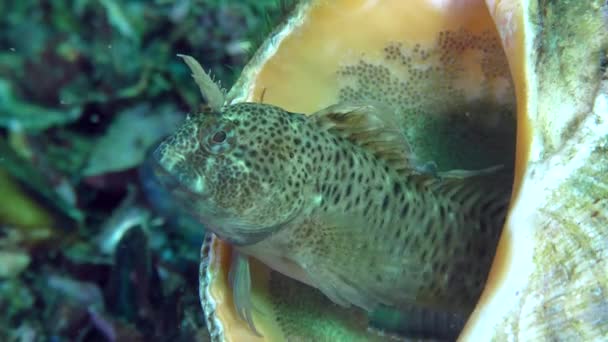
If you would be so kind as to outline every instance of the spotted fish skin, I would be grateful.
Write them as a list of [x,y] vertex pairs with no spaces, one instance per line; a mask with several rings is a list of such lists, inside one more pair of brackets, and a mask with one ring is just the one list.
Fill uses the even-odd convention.
[[176,133],[161,144],[154,153],[160,178],[178,200],[209,229],[224,239],[236,245],[249,244],[256,242],[275,232],[298,215],[304,206],[303,185],[308,183],[312,174],[312,156],[303,153],[302,137],[298,138],[300,127],[306,124],[305,116],[287,113],[276,107],[265,105],[242,103],[225,108],[221,113],[213,112],[189,117],[186,122]]
[[346,306],[353,305],[372,311],[380,306],[405,307],[416,306],[470,312],[483,287],[507,210],[511,187],[509,172],[448,172],[436,175],[422,172],[407,156],[409,148],[399,140],[399,130],[374,106],[344,106],[322,111],[309,117],[266,104],[242,103],[224,107],[215,113],[202,114],[192,118],[172,137],[162,144],[155,153],[161,178],[178,201],[219,237],[234,244],[240,252],[257,258],[281,272],[316,287],[336,303]]

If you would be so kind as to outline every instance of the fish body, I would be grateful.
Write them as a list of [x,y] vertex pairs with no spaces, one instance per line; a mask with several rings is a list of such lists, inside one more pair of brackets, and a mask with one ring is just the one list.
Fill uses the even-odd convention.
[[[511,185],[508,173],[499,170],[428,172],[416,162],[393,114],[380,106],[365,104],[342,104],[330,107],[310,116],[288,112],[271,104],[241,103],[190,118],[177,133],[162,144],[155,153],[160,177],[181,204],[219,237],[233,244],[241,254],[255,257],[281,273],[316,287],[334,302],[344,306],[356,305],[371,312],[381,306],[401,308],[414,306],[470,312],[483,287],[507,209]],[[248,282],[241,280],[249,276],[245,258],[241,257],[232,274],[237,306],[246,317]]]

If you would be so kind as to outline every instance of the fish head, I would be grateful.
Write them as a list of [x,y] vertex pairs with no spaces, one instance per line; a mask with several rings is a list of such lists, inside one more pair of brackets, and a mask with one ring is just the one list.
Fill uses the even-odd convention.
[[250,103],[241,103],[223,107],[220,112],[200,114],[189,118],[177,132],[160,144],[154,153],[156,163],[155,170],[160,182],[182,206],[208,229],[223,239],[237,245],[246,245],[258,242],[279,230],[296,217],[303,205],[302,194],[306,175],[294,154],[297,147],[290,135],[296,134],[292,126],[303,118],[293,119],[296,115],[270,105]]

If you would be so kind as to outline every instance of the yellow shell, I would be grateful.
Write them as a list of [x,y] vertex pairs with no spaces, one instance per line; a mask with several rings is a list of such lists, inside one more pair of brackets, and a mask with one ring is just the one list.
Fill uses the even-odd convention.
[[[500,42],[504,55],[491,55],[479,64],[479,56],[459,55],[467,76],[458,80],[466,99],[484,96],[496,103],[509,103],[510,95],[504,82],[485,83],[488,69],[500,77],[502,56],[506,56],[516,96],[517,140],[505,144],[516,144],[514,191],[509,214],[485,291],[460,338],[472,341],[505,340],[608,340],[608,97],[606,7],[602,1],[454,0],[394,0],[376,1],[342,0],[311,0],[301,2],[288,20],[269,37],[249,63],[228,95],[229,103],[252,101],[274,104],[295,112],[309,113],[337,102],[340,97],[340,85],[335,73],[344,65],[362,59],[379,61],[385,47],[392,43],[417,44],[426,51],[436,45],[440,31],[465,32],[461,42],[467,42],[467,35]],[[317,340],[374,340],[382,337],[366,329],[365,318],[358,312],[337,308],[315,291],[294,281],[274,275],[262,264],[253,264],[253,286],[254,320],[263,337],[256,336],[235,313],[226,279],[231,247],[214,238],[204,245],[201,253],[209,257],[201,269],[201,297],[213,340],[244,341]],[[438,95],[433,101],[447,101]]]

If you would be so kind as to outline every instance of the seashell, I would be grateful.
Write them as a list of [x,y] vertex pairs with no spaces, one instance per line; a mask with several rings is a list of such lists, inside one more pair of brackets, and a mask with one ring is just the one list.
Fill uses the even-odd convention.
[[608,43],[606,4],[600,1],[587,1],[574,3],[534,1],[508,2],[488,1],[488,7],[497,25],[509,61],[517,95],[518,136],[515,184],[508,221],[504,228],[486,288],[461,336],[463,340],[606,340],[608,336],[608,89],[606,69],[606,50]]
[[[539,1],[423,0],[401,1],[311,0],[300,2],[283,25],[277,28],[256,52],[227,96],[228,103],[252,101],[274,104],[294,112],[311,113],[346,98],[358,97],[381,101],[411,114],[403,117],[413,128],[407,132],[419,154],[438,161],[440,167],[476,167],[501,161],[515,166],[511,206],[485,290],[459,339],[464,340],[607,340],[608,334],[608,109],[606,4],[601,1],[558,2]],[[281,276],[255,261],[252,266],[253,319],[262,337],[255,334],[235,312],[228,283],[228,268],[231,256],[230,246],[210,235],[201,248],[200,297],[213,341],[350,340],[384,340],[388,337],[368,329],[366,319],[360,312],[336,307],[315,290]],[[470,131],[460,131],[454,126],[440,126],[455,118],[469,122]]]

